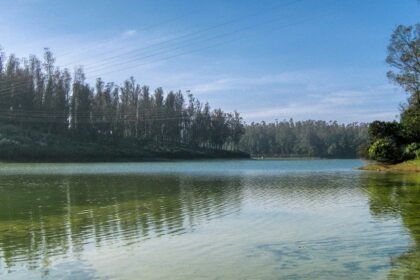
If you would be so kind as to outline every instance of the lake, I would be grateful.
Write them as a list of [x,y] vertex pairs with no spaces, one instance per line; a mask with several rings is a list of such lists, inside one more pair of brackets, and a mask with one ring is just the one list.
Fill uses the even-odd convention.
[[358,160],[234,160],[228,161],[195,161],[140,163],[64,164],[0,164],[0,279],[264,279],[420,279],[420,174],[390,174],[358,171],[353,168],[365,164]]

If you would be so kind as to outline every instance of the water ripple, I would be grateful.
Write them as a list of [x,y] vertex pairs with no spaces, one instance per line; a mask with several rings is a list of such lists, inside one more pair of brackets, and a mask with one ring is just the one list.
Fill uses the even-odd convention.
[[[156,176],[157,165],[137,173],[145,165],[129,164],[125,173],[120,165],[117,174],[108,171],[116,165],[96,165],[88,167],[89,172],[81,172],[84,168],[80,167],[72,173],[69,166],[58,166],[49,175],[43,165],[30,174],[22,175],[15,170],[27,170],[21,166],[6,167],[0,177],[0,273],[5,279],[26,278],[55,278],[60,273],[78,279],[134,278],[139,275],[154,279],[177,278],[246,278],[273,279],[275,275],[288,279],[326,279],[349,278],[353,279],[415,277],[419,275],[420,233],[420,177],[412,175],[363,174],[349,169],[355,162],[320,161],[312,162],[294,172],[297,162],[252,163],[245,161],[236,165],[231,162],[211,162],[207,174],[201,165],[195,170],[190,163],[163,164],[163,172]],[[101,176],[88,174],[99,169]],[[321,165],[317,171],[313,171],[315,165]]]

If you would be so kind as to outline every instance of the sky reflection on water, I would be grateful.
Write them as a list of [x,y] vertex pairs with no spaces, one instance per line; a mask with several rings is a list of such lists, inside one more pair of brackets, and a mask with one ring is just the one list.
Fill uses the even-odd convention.
[[[366,173],[352,170],[360,161],[297,161],[227,161],[154,163],[150,166],[144,163],[108,164],[56,165],[52,169],[37,164],[30,174],[22,175],[31,165],[10,165],[0,171],[0,275],[2,279],[136,279],[141,275],[145,279],[226,279],[250,278],[269,279],[413,279],[420,278],[420,174],[394,174]],[[207,164],[209,172],[204,171]]]

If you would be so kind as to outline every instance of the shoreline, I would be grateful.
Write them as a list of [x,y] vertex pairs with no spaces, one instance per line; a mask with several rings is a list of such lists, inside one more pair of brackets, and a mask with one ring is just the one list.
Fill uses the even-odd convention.
[[405,172],[416,173],[420,173],[420,159],[415,159],[417,160],[411,160],[396,164],[388,164],[374,163],[370,163],[357,169],[365,171],[386,172]]
[[77,156],[49,157],[49,156],[38,158],[28,157],[6,158],[0,159],[0,164],[5,164],[22,163],[20,164],[31,163],[124,163],[147,162],[163,162],[186,161],[220,160],[248,160],[252,158],[243,153],[229,152],[224,151],[223,155],[207,153],[194,153],[179,155],[174,154],[170,156],[156,155],[158,156],[143,156],[139,155],[110,157],[105,155],[103,156],[95,156],[91,157]]
[[355,160],[360,158],[332,158],[314,157],[306,157],[302,156],[302,157],[297,156],[289,157],[252,157],[252,155],[250,159],[255,160]]
[[32,164],[34,163],[51,164],[57,163],[58,164],[97,163],[144,163],[167,162],[190,161],[195,161],[199,162],[202,161],[239,160],[273,161],[280,160],[284,161],[303,160],[307,161],[316,160],[354,160],[358,158],[331,158],[287,157],[271,157],[267,158],[249,157],[243,155],[215,156],[203,155],[187,157],[131,157],[103,158],[99,157],[91,158],[63,158],[59,159],[55,158],[51,158],[35,159],[31,158],[9,159],[0,159],[0,164]]
[[0,160],[0,164],[37,164],[35,163],[44,164],[89,164],[112,163],[145,163],[174,162],[193,161],[197,162],[204,161],[219,161],[242,160],[252,160],[251,158],[241,157],[235,158],[229,157],[225,158],[219,157],[204,157],[200,158],[137,158],[122,159],[108,160],[92,159],[74,160],[59,160],[61,161],[53,160]]

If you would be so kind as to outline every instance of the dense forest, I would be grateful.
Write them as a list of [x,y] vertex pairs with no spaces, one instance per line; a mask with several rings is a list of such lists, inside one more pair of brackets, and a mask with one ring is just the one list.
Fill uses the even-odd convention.
[[311,157],[334,158],[349,158],[364,157],[368,141],[367,124],[350,123],[346,125],[335,122],[315,121],[310,120],[306,121],[291,121],[286,121],[271,123],[252,123],[246,127],[244,136],[241,138],[240,145],[241,149],[255,156],[282,157]]
[[[173,147],[186,147],[191,150],[236,151],[240,138],[244,131],[244,123],[238,112],[226,113],[220,109],[211,110],[208,103],[203,104],[191,94],[184,95],[181,91],[164,93],[161,87],[151,92],[148,86],[140,86],[132,76],[120,85],[105,82],[98,77],[95,86],[88,85],[82,68],[77,68],[72,75],[69,70],[56,67],[54,55],[49,49],[45,49],[43,61],[34,56],[22,60],[13,55],[0,54],[0,121],[1,125],[0,154],[3,158],[12,158],[17,153],[31,153],[31,157],[36,157],[47,150],[44,146],[58,146],[55,154],[59,156],[59,149],[65,150],[77,144],[67,142],[70,140],[81,145],[88,143],[100,144],[104,147],[120,147],[124,149],[149,146],[151,150]],[[78,152],[77,148],[68,153]],[[59,142],[65,142],[61,147]],[[26,147],[26,152],[21,151]],[[40,142],[40,145],[32,145]],[[19,131],[30,131],[24,133]],[[99,147],[89,147],[94,149]]]
[[77,68],[72,75],[68,70],[55,67],[55,59],[50,49],[45,49],[42,61],[35,56],[20,59],[13,55],[0,54],[0,159],[45,160],[102,160],[155,158],[245,157],[250,156],[297,157],[353,158],[364,155],[368,141],[367,132],[367,125],[354,123],[346,125],[335,122],[315,121],[285,121],[273,123],[253,123],[246,125],[238,112],[227,113],[220,109],[211,109],[209,104],[201,102],[188,92],[185,96],[181,91],[165,93],[161,87],[151,91],[149,87],[139,85],[132,76],[120,85],[105,82],[99,77],[94,86],[88,85],[82,68]]
[[369,134],[371,142],[369,149],[369,157],[380,162],[391,163],[396,163],[412,159],[420,159],[420,23],[413,26],[405,26],[401,25],[397,27],[392,35],[388,48],[388,55],[386,61],[393,69],[388,74],[389,79],[403,88],[408,95],[407,103],[402,106],[400,118],[399,122],[395,121],[391,122],[375,121],[369,127]]

